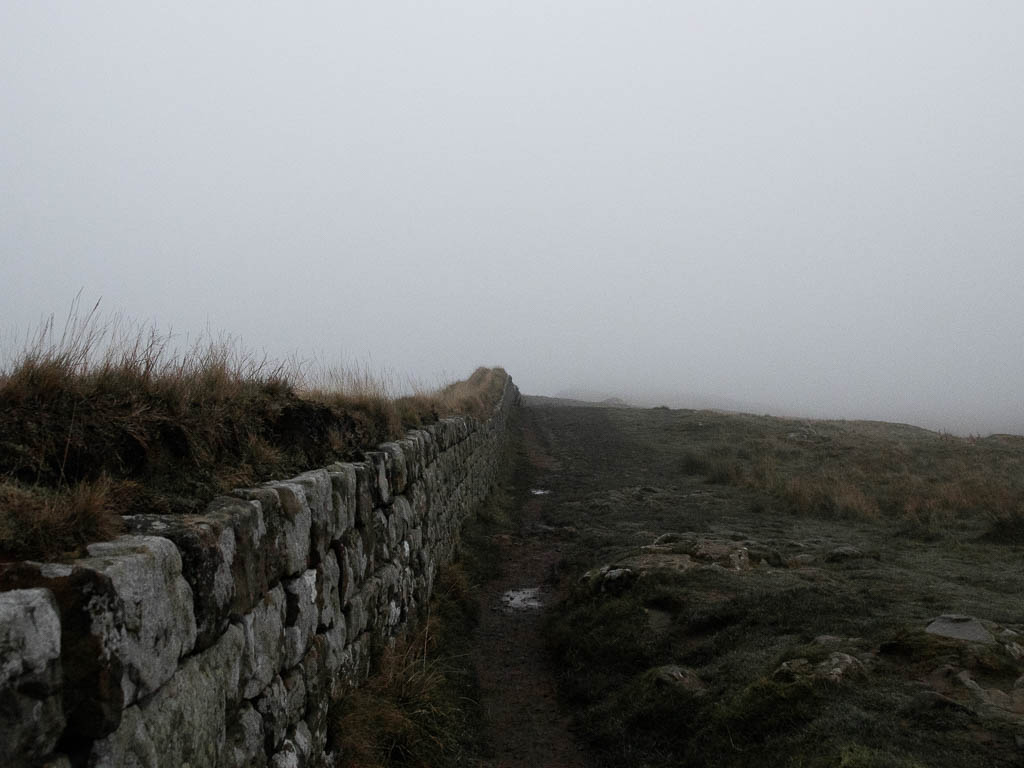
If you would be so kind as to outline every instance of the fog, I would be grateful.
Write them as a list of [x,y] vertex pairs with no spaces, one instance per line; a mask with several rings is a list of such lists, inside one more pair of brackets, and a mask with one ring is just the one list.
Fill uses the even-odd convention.
[[5,2],[0,5],[0,318],[6,328],[32,328],[44,315],[65,313],[74,296],[187,335],[209,328],[233,334],[269,354],[366,360],[425,381],[464,375],[480,364],[503,364],[524,392],[615,394],[638,403],[727,407],[766,413],[905,421],[959,433],[1024,432],[1024,3],[933,0],[824,2],[444,0],[429,2]]

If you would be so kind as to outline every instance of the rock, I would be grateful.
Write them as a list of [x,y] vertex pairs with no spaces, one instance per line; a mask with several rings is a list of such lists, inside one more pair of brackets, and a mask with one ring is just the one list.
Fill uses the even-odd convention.
[[982,624],[979,620],[969,616],[958,614],[944,614],[935,619],[926,627],[925,631],[930,634],[968,642],[984,644],[991,644],[995,642],[995,638]]
[[300,720],[305,711],[306,699],[305,687],[301,670],[295,669],[282,676],[275,677],[271,683],[254,702],[256,710],[261,714],[268,743],[277,749],[281,744],[288,728]]
[[162,537],[129,535],[110,541],[87,546],[89,558],[77,561],[76,565],[101,571],[108,575],[123,606],[125,635],[119,651],[124,669],[121,684],[125,706],[153,693],[174,675],[180,659],[193,650],[197,634],[193,608],[192,590],[182,575],[182,563],[177,549],[171,541]]
[[826,562],[835,563],[855,559],[863,558],[864,554],[857,548],[850,546],[842,546],[832,549],[825,557]]
[[387,454],[390,473],[389,478],[391,492],[395,495],[404,493],[408,482],[408,472],[405,452],[397,443],[390,442],[379,445],[381,451]]
[[283,740],[288,725],[287,718],[287,692],[280,676],[276,676],[254,701],[255,708],[262,717],[266,743],[277,750]]
[[332,501],[336,519],[335,527],[339,537],[355,525],[356,497],[356,475],[354,467],[348,463],[336,463],[327,467],[332,486]]
[[792,682],[798,679],[811,679],[834,683],[838,683],[849,677],[864,674],[865,670],[863,664],[856,658],[848,654],[840,652],[832,652],[827,659],[815,665],[806,658],[798,658],[789,660],[781,664],[773,674],[773,678],[785,682]]
[[865,671],[863,665],[857,658],[842,652],[832,652],[828,659],[818,664],[815,668],[813,675],[815,679],[834,683],[838,683],[849,677],[863,675]]
[[62,703],[61,626],[56,603],[50,590],[36,588],[0,593],[0,765],[9,766],[36,765],[54,748],[66,724]]
[[366,451],[363,456],[371,469],[373,478],[372,487],[373,497],[375,505],[387,505],[391,503],[392,493],[389,478],[391,463],[391,457],[383,451]]
[[697,695],[703,695],[706,689],[704,684],[698,675],[691,669],[675,665],[664,665],[650,670],[646,673],[656,686],[664,686],[682,689]]
[[806,658],[801,657],[785,661],[772,674],[773,679],[784,682],[792,682],[800,678],[805,678],[810,677],[813,671],[810,661]]
[[0,565],[0,589],[47,588],[54,597],[60,617],[63,684],[63,706],[69,735],[83,740],[101,737],[113,731],[120,722],[124,699],[121,683],[123,676],[121,648],[125,641],[124,608],[110,577],[101,571],[76,565],[44,564],[33,561]]
[[266,594],[262,603],[258,605],[248,614],[242,617],[240,625],[243,632],[244,642],[241,671],[241,689],[244,698],[252,698],[269,684],[279,669],[284,646],[285,596],[284,588],[279,585]]
[[[137,535],[157,535],[171,540],[179,551],[182,562],[182,574],[192,590],[197,633],[195,650],[203,650],[215,643],[227,626],[235,594],[235,584],[232,568],[235,557],[235,532],[229,514],[212,515],[137,515],[124,517],[127,532]],[[247,501],[235,503],[248,505]]]
[[341,575],[337,558],[334,551],[329,551],[316,569],[316,604],[319,616],[317,629],[324,630],[334,625],[338,620],[342,620],[340,592]]
[[331,477],[325,468],[302,473],[292,481],[303,488],[306,503],[310,513],[310,554],[315,553],[316,557],[311,561],[316,562],[322,559],[333,541],[340,535],[341,531],[338,527],[338,516],[334,508],[333,489]]
[[118,768],[122,766],[155,766],[159,768],[175,768],[186,765],[215,765],[226,746],[226,714],[238,701],[240,663],[244,642],[243,633],[237,625],[231,625],[214,646],[189,658],[169,681],[147,700],[126,709],[120,727],[105,738],[94,742],[89,764],[95,768]]
[[308,646],[311,635],[316,630],[319,614],[317,603],[317,571],[308,570],[298,577],[284,582],[286,601],[286,614],[284,636],[284,648],[283,667],[289,669],[299,663]]
[[278,519],[278,531],[277,542],[283,565],[282,577],[295,576],[308,568],[311,538],[312,515],[303,486],[295,482],[273,483],[273,490],[277,492],[280,499],[282,513]]
[[228,720],[227,741],[220,764],[225,768],[263,768],[267,762],[264,744],[263,722],[261,716],[249,702],[244,702],[238,710]]

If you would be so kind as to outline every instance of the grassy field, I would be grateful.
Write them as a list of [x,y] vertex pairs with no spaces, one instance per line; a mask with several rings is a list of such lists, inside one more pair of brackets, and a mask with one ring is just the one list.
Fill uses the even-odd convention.
[[[570,596],[548,614],[547,641],[560,671],[562,694],[602,766],[1007,766],[1024,763],[1024,541],[1021,536],[1024,438],[1005,436],[965,439],[896,424],[788,420],[702,411],[536,407],[531,411],[557,463],[535,480],[546,489],[544,517],[552,533],[572,543],[572,553],[560,563],[560,577]],[[942,622],[979,633],[971,642],[925,631],[944,613],[967,616]]]
[[322,369],[296,362],[277,364],[248,352],[234,339],[203,340],[177,349],[171,336],[123,322],[101,319],[95,309],[90,313],[72,313],[61,330],[49,323],[0,366],[0,558],[73,556],[83,544],[116,536],[121,515],[142,512],[187,513],[200,511],[211,498],[233,488],[299,472],[336,461],[360,458],[361,452],[416,427],[456,413],[483,416],[502,391],[506,375],[501,369],[478,369],[467,380],[432,390],[414,386],[412,394],[401,394],[393,382],[362,367]]

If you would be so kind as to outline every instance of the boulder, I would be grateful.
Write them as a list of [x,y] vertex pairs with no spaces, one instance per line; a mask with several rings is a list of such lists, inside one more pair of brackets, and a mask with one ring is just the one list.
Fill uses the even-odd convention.
[[933,620],[925,629],[926,633],[972,643],[989,644],[995,643],[995,638],[978,619],[963,614],[944,614]]

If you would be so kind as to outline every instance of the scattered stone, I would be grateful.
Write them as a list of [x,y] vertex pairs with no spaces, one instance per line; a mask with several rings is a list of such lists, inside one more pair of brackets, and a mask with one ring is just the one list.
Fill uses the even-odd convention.
[[813,675],[815,679],[823,680],[834,683],[838,683],[849,677],[863,675],[865,671],[863,665],[857,658],[842,652],[833,652],[826,661],[819,663],[816,667]]
[[985,628],[979,620],[970,616],[959,614],[944,614],[935,619],[926,627],[925,631],[930,634],[973,643],[988,644],[994,643],[995,639],[989,630]]
[[535,610],[542,607],[539,588],[522,588],[518,589],[509,590],[502,594],[501,599],[502,604],[505,609],[510,611],[529,610]]
[[656,686],[662,686],[682,689],[697,695],[703,695],[706,689],[705,685],[696,672],[691,669],[676,665],[666,665],[653,668],[646,673]]

